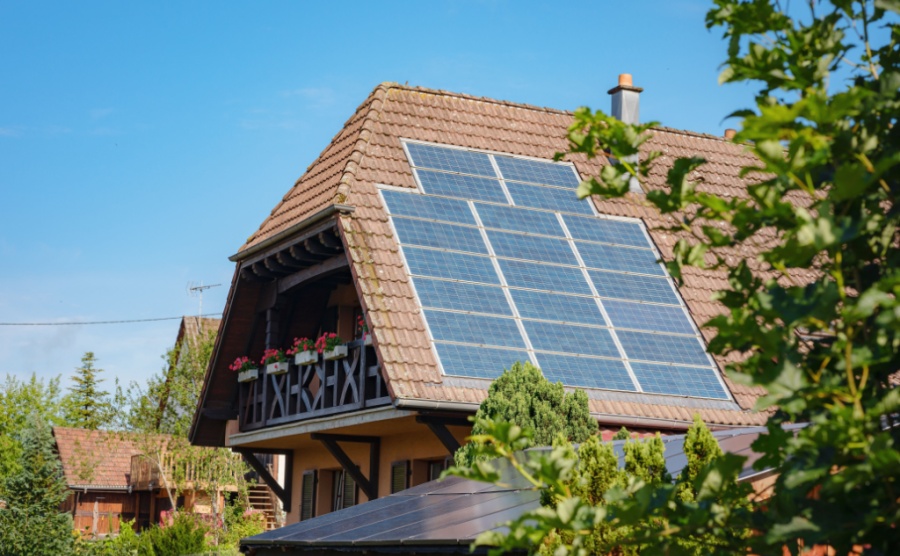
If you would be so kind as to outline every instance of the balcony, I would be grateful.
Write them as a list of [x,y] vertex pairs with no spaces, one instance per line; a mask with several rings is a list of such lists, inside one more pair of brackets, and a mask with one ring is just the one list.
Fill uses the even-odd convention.
[[390,404],[391,400],[381,376],[380,368],[373,348],[360,339],[347,344],[349,354],[345,358],[327,362],[320,355],[316,363],[297,366],[292,359],[287,373],[268,376],[264,368],[259,369],[259,378],[251,382],[239,384],[239,425],[242,432],[314,418]]

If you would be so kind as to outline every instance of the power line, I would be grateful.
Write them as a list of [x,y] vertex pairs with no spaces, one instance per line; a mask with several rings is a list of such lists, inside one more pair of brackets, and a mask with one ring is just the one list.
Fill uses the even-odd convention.
[[[172,320],[176,320],[184,318],[182,315],[175,317],[169,317],[142,319],[119,320],[101,321],[58,322],[0,322],[0,326],[64,326],[87,325],[119,324],[138,323],[163,321]],[[199,315],[202,317],[222,316],[222,313],[213,313],[211,314]]]

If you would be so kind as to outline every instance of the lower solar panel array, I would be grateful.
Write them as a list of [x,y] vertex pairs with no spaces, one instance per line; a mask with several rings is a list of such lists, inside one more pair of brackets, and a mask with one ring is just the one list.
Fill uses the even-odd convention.
[[659,262],[641,222],[595,216],[589,203],[576,199],[577,176],[571,166],[416,143],[406,145],[423,192],[383,189],[381,193],[399,242],[444,374],[493,379],[516,361],[533,361],[549,379],[566,385],[660,394],[725,399],[729,397],[684,306]]

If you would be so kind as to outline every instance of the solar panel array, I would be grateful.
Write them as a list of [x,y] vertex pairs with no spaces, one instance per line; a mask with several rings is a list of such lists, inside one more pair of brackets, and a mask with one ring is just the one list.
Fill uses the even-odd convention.
[[639,221],[597,216],[589,202],[577,200],[578,175],[569,165],[411,142],[405,143],[420,190],[381,189],[444,375],[493,379],[516,361],[530,361],[540,367],[548,379],[572,386],[719,399],[730,398],[697,331]]

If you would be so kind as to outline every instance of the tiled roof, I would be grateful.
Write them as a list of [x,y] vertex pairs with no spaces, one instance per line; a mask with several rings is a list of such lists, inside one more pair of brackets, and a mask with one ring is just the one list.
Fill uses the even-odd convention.
[[[355,282],[371,324],[390,391],[396,400],[420,400],[479,403],[486,396],[486,384],[470,381],[459,384],[440,374],[425,327],[385,212],[377,194],[376,184],[412,188],[416,186],[400,140],[409,139],[546,159],[567,148],[565,136],[572,113],[440,91],[389,84],[379,85],[241,249],[242,252],[266,241],[327,206],[337,204],[354,206],[354,212],[340,216],[340,225]],[[645,190],[662,188],[670,162],[681,156],[701,156],[710,161],[691,176],[700,182],[699,189],[736,197],[744,196],[748,179],[739,177],[740,168],[754,163],[754,158],[741,146],[718,137],[658,127],[644,149],[662,152],[649,179],[643,185]],[[762,389],[738,385],[725,379],[737,403],[710,402],[682,403],[668,396],[591,395],[591,411],[602,415],[688,422],[697,411],[709,423],[724,425],[752,425],[764,422],[765,415],[749,412]],[[677,236],[660,229],[674,223],[673,217],[663,217],[642,195],[629,194],[625,199],[594,201],[600,213],[642,219],[664,259],[670,260]],[[686,269],[681,294],[699,326],[724,309],[711,299],[713,293],[728,287],[724,272]],[[569,157],[583,177],[596,173],[605,161]],[[729,255],[757,264],[754,252],[734,252]]]
[[127,488],[131,469],[131,457],[141,453],[132,437],[122,433],[62,427],[54,427],[53,432],[67,485],[71,488]]

